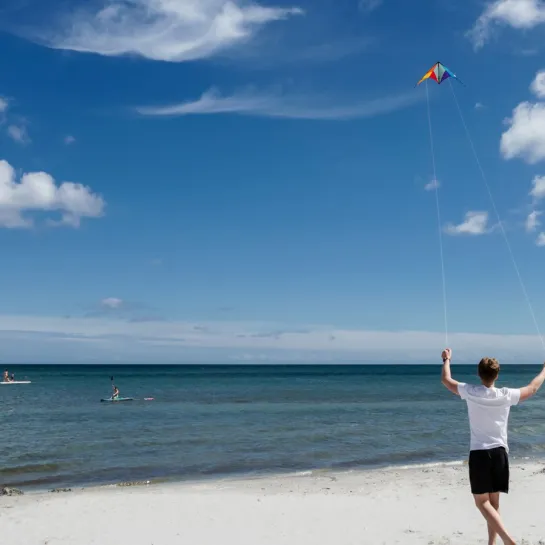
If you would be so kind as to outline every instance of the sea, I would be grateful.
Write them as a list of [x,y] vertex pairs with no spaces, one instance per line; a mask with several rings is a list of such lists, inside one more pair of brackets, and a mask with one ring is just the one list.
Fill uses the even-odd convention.
[[[325,470],[344,470],[464,461],[468,455],[469,433],[466,404],[440,384],[441,365],[306,365],[61,365],[8,366],[18,380],[32,380],[28,385],[0,385],[0,485],[32,490],[99,485],[148,480],[152,482],[192,480]],[[538,395],[510,412],[510,456],[515,459],[545,459],[545,395]],[[529,382],[541,369],[535,366],[504,365],[497,386],[521,387]],[[462,382],[477,382],[476,366],[453,365],[453,376]],[[111,395],[112,376],[123,397],[134,397],[134,401],[113,404],[99,401]]]

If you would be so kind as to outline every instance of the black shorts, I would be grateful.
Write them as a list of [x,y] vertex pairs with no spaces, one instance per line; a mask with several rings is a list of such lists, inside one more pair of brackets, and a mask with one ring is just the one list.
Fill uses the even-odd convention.
[[503,447],[498,447],[488,450],[476,450],[470,451],[469,462],[469,474],[472,494],[480,494],[501,492],[508,493],[509,489],[509,464],[507,450]]

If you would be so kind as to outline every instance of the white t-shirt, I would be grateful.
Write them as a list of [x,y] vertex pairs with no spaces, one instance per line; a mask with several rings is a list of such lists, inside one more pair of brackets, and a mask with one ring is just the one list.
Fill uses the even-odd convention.
[[467,402],[471,434],[470,450],[486,450],[502,446],[508,451],[507,436],[507,427],[510,407],[519,403],[521,393],[520,389],[498,388],[488,388],[483,385],[471,385],[459,382],[458,389],[461,398]]

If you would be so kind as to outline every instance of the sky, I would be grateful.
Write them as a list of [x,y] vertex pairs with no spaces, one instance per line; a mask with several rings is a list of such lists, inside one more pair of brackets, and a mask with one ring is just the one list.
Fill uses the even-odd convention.
[[[451,1],[347,0],[3,0],[0,15],[0,362],[141,363],[380,362],[435,363],[448,342],[458,362],[476,361],[486,354],[510,362],[539,363],[545,359],[545,291],[542,284],[545,261],[545,2],[541,0]],[[439,60],[457,76],[442,83],[416,83]]]

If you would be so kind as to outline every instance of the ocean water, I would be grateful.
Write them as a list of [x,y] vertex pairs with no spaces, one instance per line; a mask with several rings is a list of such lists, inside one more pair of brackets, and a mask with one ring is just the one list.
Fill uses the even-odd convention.
[[[35,489],[112,483],[139,480],[176,480],[322,469],[344,469],[464,460],[468,455],[469,433],[465,403],[447,391],[440,383],[440,366],[358,366],[354,365],[248,366],[166,366],[10,366],[20,381],[27,377],[33,384],[0,386],[0,485]],[[510,454],[515,458],[545,458],[545,392],[510,412]],[[503,366],[499,386],[523,387],[541,369],[535,366]],[[101,398],[111,395],[111,374],[123,395],[137,400],[118,404],[99,403]],[[459,380],[476,382],[476,366],[453,366],[453,375]]]

